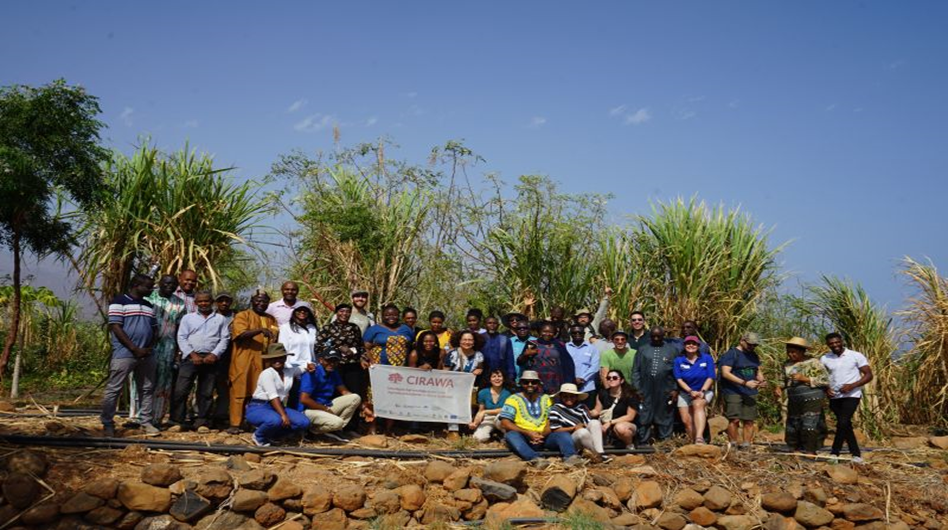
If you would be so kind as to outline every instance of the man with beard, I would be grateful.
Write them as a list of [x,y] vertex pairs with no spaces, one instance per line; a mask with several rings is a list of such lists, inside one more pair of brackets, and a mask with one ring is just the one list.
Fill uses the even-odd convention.
[[539,376],[535,371],[527,370],[521,374],[520,384],[522,391],[507,398],[500,413],[499,418],[505,434],[505,440],[509,448],[522,459],[541,468],[546,467],[549,463],[538,457],[537,450],[544,448],[558,451],[569,466],[582,462],[577,454],[570,434],[564,432],[552,433],[549,424],[549,411],[553,404],[551,397],[542,392],[542,384]]
[[[356,324],[360,329],[361,333],[365,333],[368,328],[376,324],[375,316],[367,310],[367,305],[369,294],[367,290],[363,289],[354,289],[351,294],[352,310],[349,322]],[[335,315],[332,318],[333,322],[336,318]]]
[[664,440],[672,437],[674,421],[674,406],[677,399],[677,384],[673,372],[673,362],[678,353],[677,348],[666,342],[664,328],[654,326],[650,331],[650,344],[641,346],[635,355],[632,371],[633,385],[642,396],[640,416],[639,443],[647,446],[653,434],[653,426],[656,427],[654,434],[657,440]]
[[[738,346],[727,351],[719,360],[721,379],[720,389],[725,405],[725,415],[729,421],[727,432],[730,444],[741,449],[749,449],[756,433],[755,422],[758,414],[757,403],[758,388],[766,383],[761,369],[761,360],[755,351],[761,339],[757,333],[747,332],[741,338]],[[743,433],[737,432],[743,423]]]
[[270,344],[277,342],[279,327],[274,317],[266,312],[270,302],[269,294],[259,290],[251,298],[251,308],[238,313],[231,324],[231,334],[233,338],[232,358],[229,369],[230,391],[230,427],[227,433],[238,434],[243,420],[246,402],[253,394],[256,389],[258,378],[263,369],[261,356]]
[[297,283],[292,281],[287,281],[282,284],[281,289],[282,298],[268,305],[267,312],[274,317],[280,326],[290,321],[294,310],[299,307],[307,307],[312,310],[311,304],[305,301],[298,299],[299,288]]

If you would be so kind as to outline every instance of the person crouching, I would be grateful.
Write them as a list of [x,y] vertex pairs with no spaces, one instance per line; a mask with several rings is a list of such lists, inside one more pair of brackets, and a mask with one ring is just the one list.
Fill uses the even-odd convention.
[[334,349],[328,349],[319,356],[314,370],[303,375],[301,382],[299,409],[311,422],[310,432],[318,434],[340,431],[345,427],[358,411],[362,402],[360,395],[350,392],[345,386],[337,369],[342,358],[341,353]]
[[566,432],[551,432],[549,420],[549,411],[553,404],[550,396],[542,393],[542,384],[536,371],[528,370],[521,374],[520,382],[522,391],[507,398],[500,413],[501,425],[505,432],[505,441],[510,450],[518,456],[539,468],[547,467],[548,462],[540,458],[537,451],[543,448],[559,452],[567,464],[574,465],[582,462],[582,458],[577,455],[572,438]]
[[264,364],[264,368],[257,380],[257,385],[245,413],[246,421],[256,428],[252,437],[255,445],[265,447],[271,445],[271,442],[308,428],[311,422],[302,412],[285,408],[285,403],[296,376],[304,371],[313,372],[316,366],[311,363],[304,366],[286,366],[287,353],[285,347],[279,343],[269,344],[265,354],[261,356]]

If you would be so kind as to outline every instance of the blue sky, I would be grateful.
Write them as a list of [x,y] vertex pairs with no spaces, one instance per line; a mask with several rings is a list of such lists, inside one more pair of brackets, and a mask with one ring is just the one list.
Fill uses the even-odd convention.
[[[830,273],[858,281],[878,300],[896,309],[907,293],[894,271],[901,256],[927,257],[948,268],[946,198],[948,59],[948,4],[941,2],[603,2],[586,4],[539,2],[381,2],[253,4],[237,2],[11,2],[0,5],[0,84],[42,84],[61,76],[100,97],[108,145],[128,152],[143,134],[169,150],[189,143],[214,154],[220,163],[238,165],[240,178],[262,177],[281,152],[332,148],[332,125],[339,124],[344,146],[386,135],[401,146],[398,155],[421,164],[431,147],[458,138],[486,159],[476,170],[497,173],[510,182],[525,173],[548,174],[570,192],[612,192],[614,218],[649,211],[649,201],[696,195],[710,202],[740,206],[762,224],[774,227],[773,242],[793,241],[782,257],[784,269],[802,281]],[[60,288],[49,267],[33,266],[38,280]],[[0,274],[11,269],[4,258]]]

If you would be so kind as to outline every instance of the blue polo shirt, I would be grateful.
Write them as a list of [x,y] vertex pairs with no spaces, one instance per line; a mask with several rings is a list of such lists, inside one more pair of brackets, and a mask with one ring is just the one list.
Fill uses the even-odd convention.
[[[337,387],[343,386],[343,382],[337,370],[327,372],[321,364],[316,364],[316,369],[312,372],[305,372],[301,378],[300,392],[309,394],[312,399],[318,403],[327,406],[332,406],[332,399]],[[301,402],[296,406],[299,411],[305,411],[305,405]]]
[[[122,294],[113,298],[108,309],[108,323],[120,325],[130,341],[138,348],[148,347],[157,331],[158,326],[153,305],[147,300],[133,297],[127,294]],[[119,341],[113,333],[109,333],[110,340],[113,350],[113,359],[135,358],[134,354]]]
[[714,359],[708,354],[699,354],[692,364],[685,355],[681,355],[675,358],[673,366],[674,378],[683,380],[692,390],[701,390],[704,384],[709,378],[714,380],[716,376],[715,371]]
[[[760,368],[761,362],[758,354],[743,351],[736,348],[730,348],[719,360],[719,366],[732,366],[731,370],[732,374],[743,380],[747,381],[755,379]],[[736,384],[722,377],[720,388],[722,394],[758,395],[758,390]]]

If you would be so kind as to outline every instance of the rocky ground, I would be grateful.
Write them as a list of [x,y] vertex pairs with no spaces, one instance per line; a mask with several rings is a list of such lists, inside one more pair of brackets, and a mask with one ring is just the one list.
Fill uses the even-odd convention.
[[[2,491],[0,528],[247,529],[274,528],[327,530],[338,528],[458,527],[480,523],[489,528],[511,528],[510,518],[547,518],[532,528],[661,528],[667,530],[710,528],[734,530],[762,527],[769,529],[872,530],[920,528],[948,530],[948,437],[904,436],[866,453],[866,465],[838,464],[775,452],[766,442],[778,436],[764,434],[761,443],[746,451],[728,451],[721,446],[661,445],[657,454],[620,456],[610,463],[568,467],[558,460],[542,471],[512,458],[477,460],[440,457],[410,461],[359,457],[315,457],[293,454],[293,447],[274,448],[271,453],[224,456],[199,452],[170,452],[133,447],[124,450],[29,448],[0,444]],[[0,417],[0,434],[99,435],[94,418],[25,418],[7,415]],[[418,435],[404,438],[365,437],[344,447],[420,450],[462,448],[468,443]],[[250,437],[209,431],[205,433],[164,433],[161,438],[233,445],[247,444]]]

